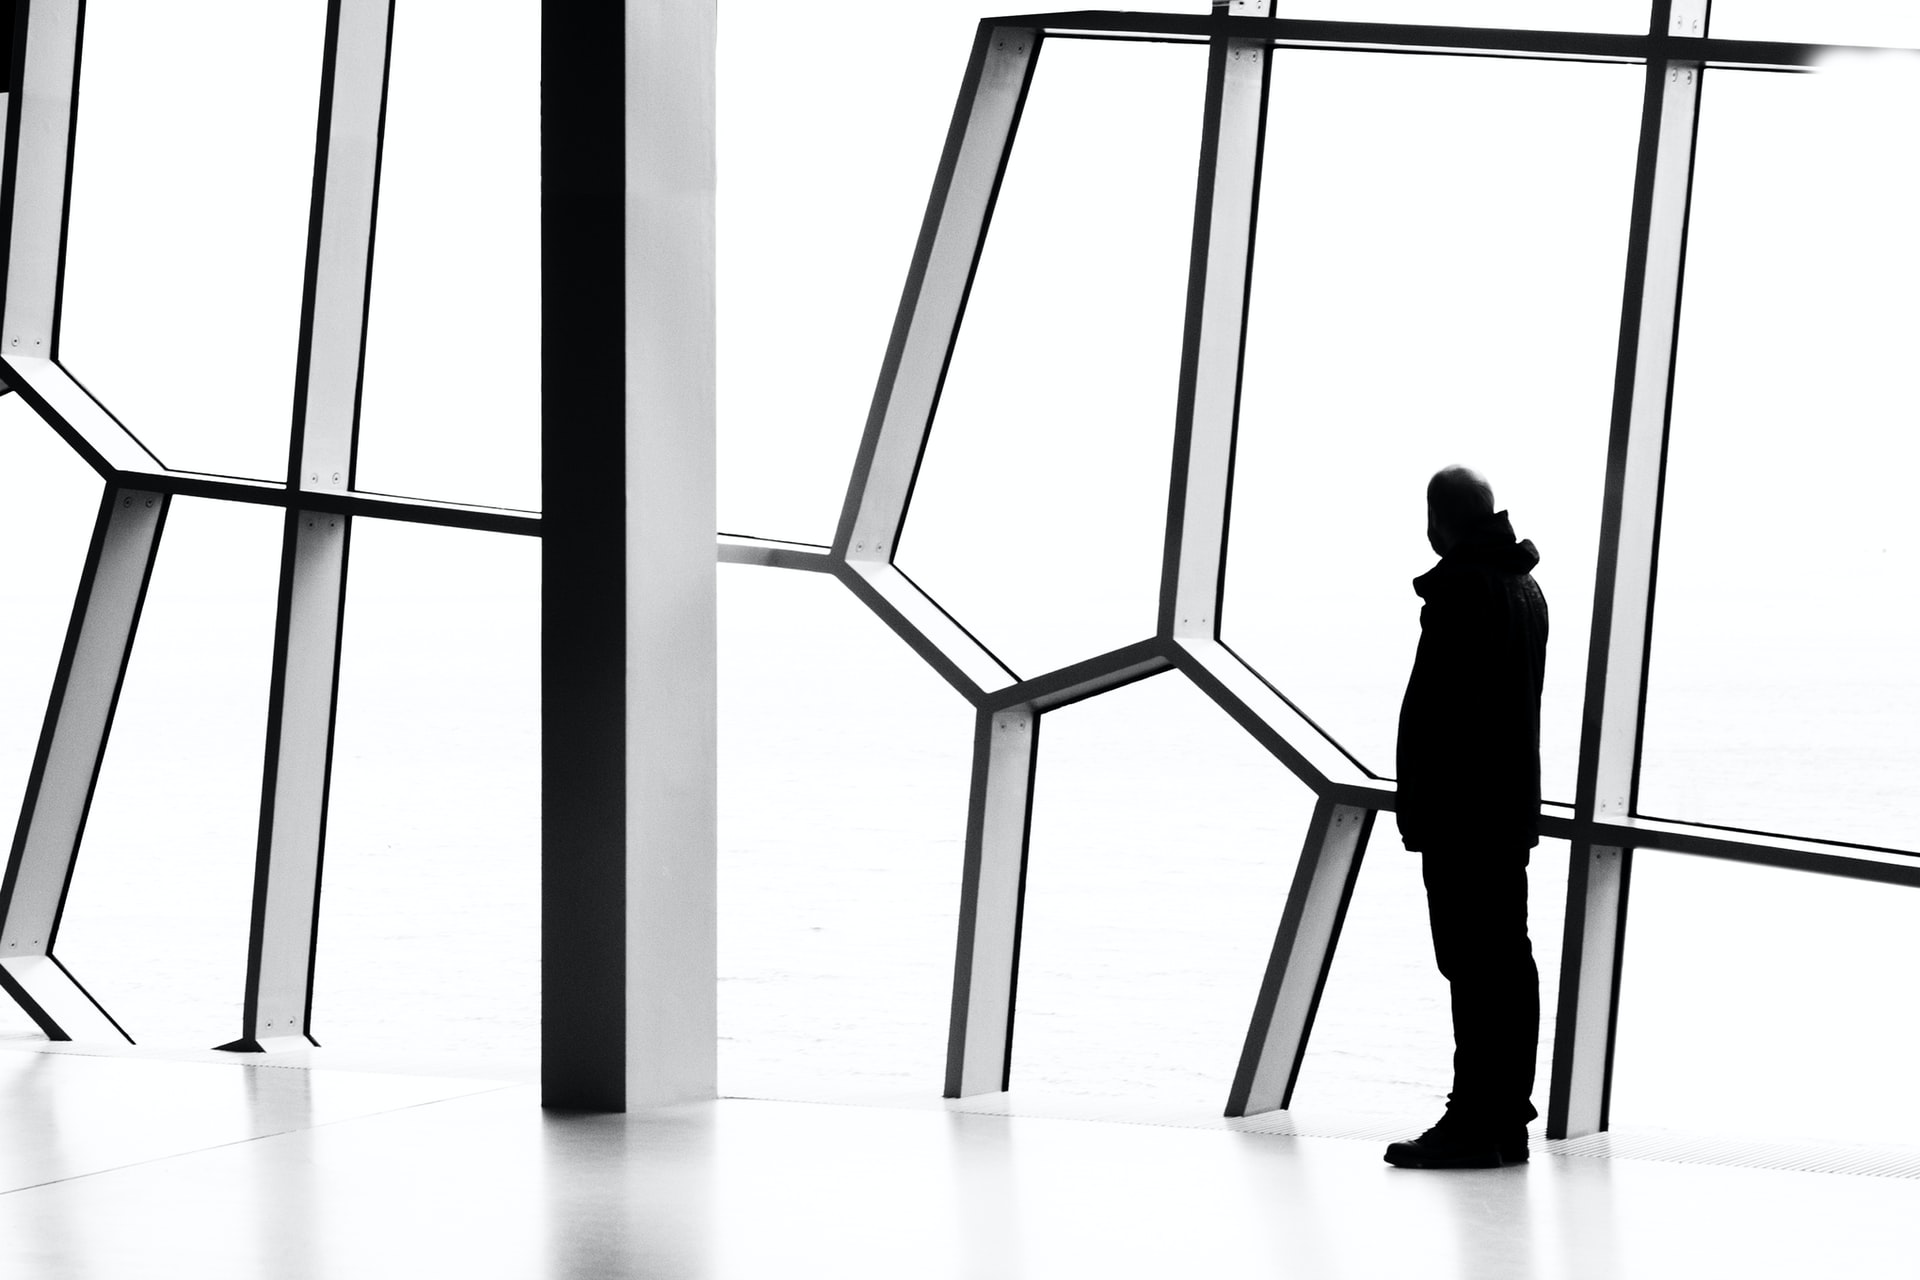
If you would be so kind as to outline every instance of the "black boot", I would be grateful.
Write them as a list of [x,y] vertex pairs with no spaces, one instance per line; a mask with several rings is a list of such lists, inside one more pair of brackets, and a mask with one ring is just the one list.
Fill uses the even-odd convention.
[[1386,1162],[1397,1167],[1438,1169],[1459,1168],[1496,1168],[1509,1163],[1521,1163],[1529,1157],[1524,1129],[1517,1135],[1501,1135],[1489,1128],[1464,1122],[1450,1112],[1418,1138],[1390,1144],[1385,1153]]

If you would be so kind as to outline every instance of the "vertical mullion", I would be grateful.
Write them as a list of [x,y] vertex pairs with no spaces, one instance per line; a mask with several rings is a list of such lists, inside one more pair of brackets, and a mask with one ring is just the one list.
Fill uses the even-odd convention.
[[944,1096],[959,1097],[1006,1090],[1010,1078],[1012,1031],[1040,714],[1029,705],[978,713],[960,909]]
[[1040,34],[1031,29],[994,27],[982,23],[964,79],[857,457],[835,544],[836,556],[860,560],[891,562],[914,483],[1039,50]]
[[37,0],[27,7],[24,24],[25,47],[17,61],[23,69],[21,81],[9,96],[6,145],[7,179],[0,201],[7,236],[4,270],[4,315],[0,324],[0,355],[53,358],[56,354],[59,296],[70,189],[70,160],[73,144],[83,6],[79,0]]
[[1234,1117],[1288,1107],[1376,814],[1375,811],[1322,798],[1317,803],[1258,996],[1225,1114]]
[[[1693,164],[1703,70],[1701,65],[1657,56],[1649,61],[1598,561],[1576,801],[1577,821],[1629,815],[1635,806],[1654,595],[1659,525]],[[1633,849],[1580,839],[1571,852],[1547,1133],[1557,1139],[1606,1129]],[[1707,0],[1656,4],[1655,33],[1705,34]]]
[[[242,1033],[227,1049],[250,1051],[310,1044],[314,965],[351,523],[349,517],[303,507],[295,496],[285,519]],[[333,0],[329,8],[320,97],[306,275],[289,460],[289,487],[296,493],[343,493],[352,486],[372,254],[372,241],[392,18],[392,0]]]
[[1271,56],[1263,43],[1216,36],[1212,41],[1201,148],[1161,593],[1159,633],[1172,636],[1217,639],[1225,565],[1228,513]]
[[104,495],[49,702],[0,893],[0,982],[52,1040],[127,1040],[125,1032],[53,956],[54,945],[168,508],[167,495],[109,487]]

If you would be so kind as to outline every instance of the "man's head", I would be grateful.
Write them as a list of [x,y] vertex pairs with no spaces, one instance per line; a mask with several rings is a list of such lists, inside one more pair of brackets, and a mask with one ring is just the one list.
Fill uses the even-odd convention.
[[1444,556],[1474,526],[1495,513],[1492,489],[1485,478],[1469,468],[1454,465],[1443,468],[1432,476],[1427,487],[1428,539],[1435,552]]

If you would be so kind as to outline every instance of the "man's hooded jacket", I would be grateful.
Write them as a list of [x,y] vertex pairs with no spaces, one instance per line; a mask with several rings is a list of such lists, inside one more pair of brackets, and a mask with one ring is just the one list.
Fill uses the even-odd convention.
[[1404,844],[1410,850],[1484,846],[1531,847],[1537,843],[1540,798],[1539,713],[1548,627],[1547,603],[1530,573],[1540,559],[1531,541],[1516,541],[1506,511],[1485,518],[1412,585],[1422,598],[1421,637],[1401,709],[1397,749],[1397,820]]

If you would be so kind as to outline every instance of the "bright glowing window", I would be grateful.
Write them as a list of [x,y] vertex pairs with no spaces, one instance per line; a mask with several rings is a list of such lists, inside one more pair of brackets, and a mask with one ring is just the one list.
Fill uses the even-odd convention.
[[157,5],[134,0],[94,0],[86,6],[59,349],[61,362],[170,468],[285,480],[310,206],[325,4],[310,0],[262,5],[223,0]]
[[898,565],[1017,672],[1030,676],[1144,638],[1155,628],[1170,455],[1178,381],[1206,60],[1200,47],[1061,40],[1043,45],[899,544]]
[[1920,676],[1920,527],[1913,518],[1912,477],[1920,466],[1920,402],[1910,372],[1920,341],[1920,167],[1907,128],[1920,108],[1920,83],[1876,74],[1812,76],[1711,76],[1705,86],[1666,489],[1639,809],[1654,815],[1912,848],[1920,825]]
[[1238,439],[1222,638],[1377,774],[1392,776],[1399,702],[1418,636],[1419,601],[1409,582],[1435,562],[1425,537],[1425,481],[1441,466],[1460,462],[1484,472],[1520,536],[1535,541],[1552,619],[1542,726],[1546,794],[1572,798],[1642,75],[1637,68],[1455,58],[1288,51],[1275,57]]

